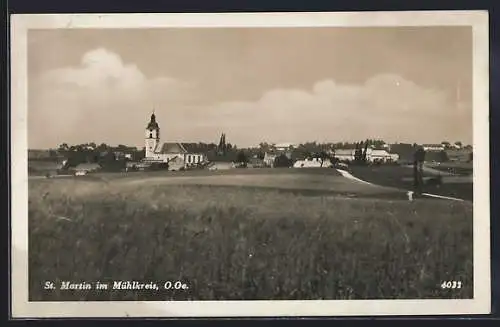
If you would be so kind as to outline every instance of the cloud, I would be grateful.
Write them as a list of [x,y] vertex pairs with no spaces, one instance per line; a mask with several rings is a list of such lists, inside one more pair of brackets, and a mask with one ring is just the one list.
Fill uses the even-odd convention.
[[[361,84],[340,84],[332,79],[319,80],[307,89],[276,89],[265,92],[257,101],[231,101],[209,104],[196,102],[198,94],[209,92],[211,85],[197,85],[166,76],[149,78],[135,65],[124,62],[120,56],[106,49],[95,49],[84,54],[79,65],[48,71],[29,82],[29,139],[31,147],[55,146],[61,143],[99,142],[141,145],[144,127],[151,111],[155,107],[165,141],[194,141],[215,142],[222,131],[226,132],[229,141],[243,146],[257,144],[262,141],[275,142],[330,141],[357,140],[368,138],[380,138],[390,141],[402,141],[439,142],[445,139],[469,142],[472,138],[472,111],[464,104],[456,105],[448,95],[441,91],[423,87],[398,75],[390,74],[376,75]],[[213,77],[213,84],[217,83],[217,76]]]
[[[226,102],[203,108],[191,108],[193,117],[197,111],[204,122],[198,126],[201,134],[217,129],[224,130],[233,141],[239,144],[256,144],[263,140],[276,142],[327,141],[335,141],[371,138],[380,138],[390,141],[406,141],[439,142],[443,139],[463,139],[464,133],[471,138],[472,129],[471,110],[458,110],[447,94],[438,90],[424,88],[397,75],[385,74],[372,77],[361,85],[338,84],[333,80],[323,80],[316,83],[308,90],[278,89],[267,92],[256,102]],[[181,136],[182,130],[172,126],[173,130]]]
[[45,143],[58,144],[63,140],[67,142],[94,141],[104,141],[113,142],[123,136],[125,142],[131,128],[139,128],[144,122],[146,115],[161,104],[174,105],[187,99],[193,86],[189,83],[168,77],[148,78],[136,65],[124,63],[120,56],[104,48],[88,51],[82,56],[80,64],[75,67],[67,67],[51,70],[33,78],[29,86],[29,116],[30,144],[43,139]]

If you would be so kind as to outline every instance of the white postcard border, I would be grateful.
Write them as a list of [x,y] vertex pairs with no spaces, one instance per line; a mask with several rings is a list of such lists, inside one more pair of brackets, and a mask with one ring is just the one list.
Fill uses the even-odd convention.
[[[334,13],[233,13],[211,14],[47,14],[11,15],[11,200],[12,262],[11,306],[13,318],[86,317],[197,317],[224,316],[228,317],[245,316],[329,316],[485,314],[490,313],[491,301],[490,260],[490,204],[489,181],[489,66],[488,12],[484,11],[421,11],[417,12],[356,12]],[[232,27],[341,27],[444,26],[473,26],[473,127],[474,167],[474,226],[473,230],[474,264],[474,300],[350,300],[298,301],[200,301],[138,302],[28,302],[28,243],[27,106],[27,33],[29,29],[94,28],[145,28],[190,27],[209,28]]]

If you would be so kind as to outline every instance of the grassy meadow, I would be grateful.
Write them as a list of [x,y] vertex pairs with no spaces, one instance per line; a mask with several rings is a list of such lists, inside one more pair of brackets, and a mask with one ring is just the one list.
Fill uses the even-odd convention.
[[[377,299],[472,298],[472,204],[468,202],[454,202],[426,199],[410,202],[398,197],[377,197],[374,189],[334,176],[291,175],[282,173],[271,178],[249,175],[223,179],[184,180],[180,183],[168,182],[168,178],[127,178],[112,180],[93,178],[43,179],[29,181],[29,272],[31,301],[92,300],[154,300]],[[187,290],[149,291],[43,290],[43,281],[91,282],[96,281],[130,280],[158,282],[160,289],[165,281],[181,281],[189,286]],[[311,194],[297,191],[297,185],[306,185],[309,190],[346,190],[345,194],[338,192]],[[440,287],[442,281],[462,281],[462,289],[444,290]],[[389,194],[387,189],[379,188],[379,194]],[[359,197],[348,197],[350,193],[365,194]],[[275,184],[286,185],[279,189]]]
[[[411,190],[413,187],[413,170],[411,166],[373,166],[363,167],[351,166],[352,174],[363,180],[380,185]],[[473,201],[473,185],[472,180],[467,180],[460,176],[454,177],[444,175],[442,185],[424,185],[423,192],[446,196],[455,197],[469,201]],[[424,170],[424,176],[429,177],[436,176],[436,172],[442,171],[453,174],[445,169],[446,165],[437,170],[435,165],[429,165],[433,169],[433,174]],[[460,166],[456,163],[456,167],[465,167],[465,165]],[[464,180],[457,182],[455,179]]]

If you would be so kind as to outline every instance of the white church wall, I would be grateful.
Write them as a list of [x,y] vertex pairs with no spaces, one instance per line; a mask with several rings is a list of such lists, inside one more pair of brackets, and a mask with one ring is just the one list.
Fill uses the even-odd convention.
[[[144,161],[151,162],[160,162],[167,163],[171,164],[177,168],[174,169],[179,169],[179,167],[193,166],[201,163],[206,162],[206,155],[199,153],[161,153],[161,145],[160,140],[159,127],[156,122],[156,129],[151,129],[150,125],[153,123],[149,124],[145,131],[145,156]],[[151,120],[155,119],[153,114]]]

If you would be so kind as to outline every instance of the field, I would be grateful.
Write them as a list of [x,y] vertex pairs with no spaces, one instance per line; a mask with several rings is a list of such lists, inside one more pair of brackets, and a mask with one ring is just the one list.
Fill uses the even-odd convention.
[[439,170],[441,171],[464,176],[471,175],[473,172],[473,164],[470,162],[447,162],[445,163],[435,164],[429,165],[434,169]]
[[[258,170],[235,170],[228,172],[143,173],[123,174],[104,174],[79,178],[35,179],[29,181],[29,260],[30,300],[167,300],[360,299],[472,298],[472,203],[429,199],[405,200],[405,192],[392,187],[372,186],[351,181],[341,176],[333,169],[299,170],[292,169]],[[165,281],[183,281],[189,288],[185,290],[151,291],[42,290],[46,280],[80,282],[123,280],[157,281],[161,288]],[[462,281],[461,289],[441,289],[441,282]]]
[[[353,175],[363,180],[379,185],[410,190],[413,188],[413,172],[411,167],[399,166],[359,167],[353,166],[351,168]],[[443,185],[425,185],[422,191],[443,196],[454,197],[470,201],[473,201],[473,185],[471,181],[471,177],[459,176],[455,176],[449,172],[442,176],[443,181]],[[424,170],[424,177],[430,177],[435,176],[441,172],[435,169],[435,165]]]

